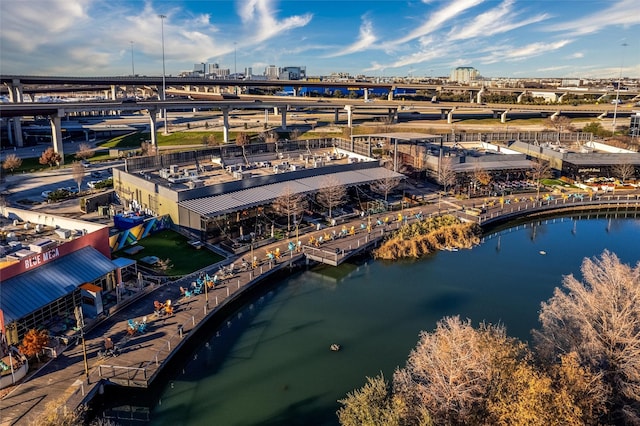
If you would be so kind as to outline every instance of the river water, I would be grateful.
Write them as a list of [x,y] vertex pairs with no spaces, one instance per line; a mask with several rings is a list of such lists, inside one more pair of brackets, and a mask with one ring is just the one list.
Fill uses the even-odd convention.
[[[505,324],[509,335],[530,341],[530,330],[538,326],[537,315],[541,302],[550,298],[565,274],[578,274],[582,259],[600,254],[607,249],[617,254],[624,263],[636,264],[640,259],[640,220],[627,218],[565,217],[524,224],[487,235],[481,244],[471,250],[443,251],[420,260],[389,263],[369,260],[336,268],[320,267],[297,273],[267,288],[230,317],[228,321],[212,330],[160,386],[145,396],[127,396],[126,403],[114,396],[108,397],[112,407],[105,413],[149,419],[153,425],[337,425],[337,400],[365,383],[365,377],[382,373],[390,380],[395,368],[403,365],[421,330],[433,331],[437,321],[447,315],[459,315],[477,324],[482,321]],[[343,346],[340,352],[329,351],[333,342]]]

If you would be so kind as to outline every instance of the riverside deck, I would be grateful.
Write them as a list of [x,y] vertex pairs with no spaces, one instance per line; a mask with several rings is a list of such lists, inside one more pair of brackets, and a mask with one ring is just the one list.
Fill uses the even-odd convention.
[[[399,227],[402,223],[417,220],[413,213],[423,211],[425,217],[439,214],[436,204],[405,210],[405,219],[367,230],[360,226],[369,218],[359,218],[351,223],[358,228],[354,234],[324,242],[319,247],[305,245],[298,251],[282,250],[287,243],[283,241],[267,246],[268,251],[279,247],[283,253],[279,261],[266,261],[253,270],[238,272],[231,278],[206,293],[190,297],[180,297],[179,286],[189,286],[198,274],[192,275],[166,285],[159,286],[105,320],[92,330],[85,333],[89,374],[85,375],[82,345],[73,345],[24,383],[20,385],[0,401],[0,425],[31,424],[53,404],[55,408],[65,406],[75,408],[91,399],[106,382],[132,387],[148,387],[189,338],[212,317],[224,313],[224,309],[238,299],[244,292],[275,273],[304,260],[321,262],[336,266],[351,257],[369,250],[383,239],[387,232]],[[440,213],[454,213],[467,220],[476,220],[483,226],[489,227],[517,217],[538,215],[560,210],[603,209],[623,209],[640,211],[640,194],[635,194],[602,197],[550,200],[533,202],[521,201],[505,204],[495,203],[481,216],[466,215],[473,202],[453,200],[448,203],[452,208]],[[174,315],[167,317],[156,317],[153,313],[153,301],[171,299],[175,308]],[[100,358],[98,354],[105,337],[110,337],[122,350],[118,357]],[[128,319],[141,320],[146,315],[148,327],[144,334],[127,336],[126,329]],[[212,265],[207,272],[215,273],[219,265]],[[323,235],[323,231],[311,233],[317,237]]]

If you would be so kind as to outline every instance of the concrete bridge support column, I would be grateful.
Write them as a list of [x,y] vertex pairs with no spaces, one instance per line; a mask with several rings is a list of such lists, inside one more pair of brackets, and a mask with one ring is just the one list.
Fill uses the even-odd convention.
[[13,79],[11,84],[9,84],[9,98],[10,102],[15,103],[20,103],[24,102],[23,87],[19,80]]
[[569,93],[566,92],[562,94],[557,98],[557,102],[562,102],[567,94]]
[[483,96],[485,92],[484,88],[483,86],[477,94],[476,99],[476,103],[481,104],[482,102]]
[[274,116],[278,116],[279,112],[279,108],[278,107],[274,107],[273,109],[274,113]]
[[523,99],[527,92],[522,92],[522,93],[518,95],[517,99],[517,103],[522,103]]
[[104,99],[109,99],[109,92],[110,94],[109,90],[104,90],[103,93]]
[[62,134],[61,123],[61,114],[59,113],[50,118],[50,122],[52,134],[52,139],[54,152],[58,153],[61,157],[61,164],[64,164],[64,155]]
[[368,88],[364,88],[363,92],[364,100],[364,101],[368,101],[369,99],[368,95],[369,93]]
[[599,102],[603,100],[608,97],[607,93],[604,93],[604,94],[600,96],[597,100],[597,102]]
[[453,122],[453,114],[455,110],[455,108],[453,108],[448,112],[447,117],[447,122],[448,124],[452,124]]
[[352,128],[353,127],[353,123],[352,119],[353,115],[353,109],[351,105],[345,105],[344,109],[346,110],[347,114],[347,124],[349,128]]
[[287,113],[287,109],[286,108],[282,108],[280,109],[281,117],[281,126],[282,130],[287,130],[286,117]]
[[447,118],[448,110],[444,109],[441,109],[441,115],[440,119],[443,120]]
[[83,132],[85,136],[85,142],[89,142],[89,132],[88,130],[84,130]]
[[505,110],[501,115],[501,123],[506,123],[507,121],[507,116],[509,111],[507,110]]
[[264,121],[265,125],[268,125],[269,119],[269,113],[268,109],[266,109],[264,110],[265,116]]
[[339,109],[337,108],[335,108],[334,113],[334,123],[338,123],[339,121]]
[[394,95],[393,93],[395,89],[395,87],[391,87],[389,90],[388,97],[388,101],[392,101],[394,99]]
[[[15,146],[19,147],[23,147],[24,146],[24,142],[21,124],[21,117],[15,117],[12,119],[13,123],[13,133]],[[11,128],[9,125],[8,129],[8,133],[11,134]]]
[[157,144],[157,127],[156,123],[158,110],[156,109],[149,109],[148,112],[149,112],[150,124],[150,130],[151,144],[154,149],[156,149],[156,152],[160,152],[159,151]]
[[387,118],[389,123],[397,123],[398,121],[398,117],[397,108],[389,108]]
[[597,117],[599,119],[603,119],[607,118],[608,114],[608,112],[606,111],[604,112]]
[[559,109],[558,111],[557,111],[550,116],[551,121],[552,120],[555,120],[560,116],[561,112]]
[[223,140],[224,144],[229,142],[229,109],[227,108],[222,108],[223,118]]
[[116,87],[115,85],[111,85],[110,92],[110,100],[115,101],[117,98]]
[[293,96],[296,97],[298,96],[298,91],[299,89],[295,87],[293,87]]

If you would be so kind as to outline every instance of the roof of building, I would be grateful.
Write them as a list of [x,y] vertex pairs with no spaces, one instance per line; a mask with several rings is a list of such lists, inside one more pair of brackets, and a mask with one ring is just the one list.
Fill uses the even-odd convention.
[[135,260],[123,257],[119,257],[112,260],[112,263],[119,269],[127,267],[136,264]]
[[113,271],[116,267],[112,262],[93,247],[88,246],[37,268],[5,281],[0,286],[0,307],[3,312],[5,322],[9,323],[22,317],[68,294],[82,284],[93,281]]
[[[284,182],[266,185],[214,196],[193,199],[180,202],[179,205],[203,216],[213,217],[243,209],[270,203],[281,195],[286,187],[290,188],[292,193],[311,193],[319,190],[327,183],[324,176],[315,176],[292,180]],[[329,175],[342,185],[347,186],[352,186],[387,178],[405,178],[402,174],[394,172],[382,167],[345,171]]]
[[360,139],[365,137],[378,138],[386,138],[402,140],[416,140],[435,139],[439,139],[443,137],[442,135],[428,134],[424,133],[412,132],[393,132],[391,133],[381,133],[363,134],[353,135],[352,137],[355,139]]

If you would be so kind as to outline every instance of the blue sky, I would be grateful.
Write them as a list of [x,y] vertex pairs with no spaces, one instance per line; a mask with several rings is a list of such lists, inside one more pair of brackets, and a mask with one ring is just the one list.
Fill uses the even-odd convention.
[[616,78],[620,75],[640,78],[640,0],[449,0],[353,0],[237,0],[146,1],[132,0],[1,0],[0,5],[0,73],[5,74],[55,75],[129,75],[133,65],[137,74],[162,75],[161,14],[165,15],[164,24],[166,71],[168,75],[192,69],[195,62],[219,63],[221,67],[240,71],[251,66],[255,74],[262,73],[266,65],[288,66],[305,65],[310,76],[342,72],[372,76],[446,76],[455,66],[473,66],[487,77],[593,77]]

